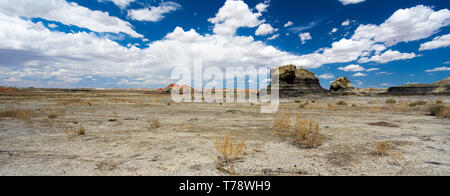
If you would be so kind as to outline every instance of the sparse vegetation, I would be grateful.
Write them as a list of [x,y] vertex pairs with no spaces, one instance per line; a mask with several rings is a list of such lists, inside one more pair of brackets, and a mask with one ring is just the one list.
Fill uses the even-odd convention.
[[416,107],[418,105],[425,105],[428,103],[426,101],[421,100],[414,102],[410,103],[410,107]]
[[386,104],[395,104],[398,102],[396,100],[391,98],[391,99],[386,100]]
[[288,115],[284,114],[279,114],[274,120],[274,128],[277,132],[277,134],[286,134],[284,133],[289,132],[291,125],[291,119]]
[[436,103],[438,104],[442,104],[444,102],[441,100],[437,100]]
[[[221,141],[218,137],[216,140],[216,148],[218,151],[220,155],[219,169],[228,171],[232,174],[232,165],[235,160],[244,153],[245,147],[245,141],[241,141],[240,143],[234,143],[231,138],[229,134],[227,134],[225,138]],[[228,170],[224,169],[225,166],[228,166]]]
[[295,103],[302,103],[302,100],[295,100]]
[[150,123],[150,128],[153,129],[157,129],[161,127],[161,125],[160,120],[156,119],[154,121],[153,119]]
[[300,108],[304,109],[305,107],[309,105],[309,103],[307,102],[300,104]]
[[50,119],[55,119],[59,116],[56,114],[49,114],[48,117]]
[[77,128],[63,129],[64,132],[69,136],[76,136],[85,135],[86,133],[86,129],[83,127],[79,127]]
[[329,110],[334,111],[337,109],[336,105],[331,104],[327,104],[327,105],[329,109]]
[[24,120],[29,119],[32,117],[32,111],[28,110],[24,110],[12,109],[14,110],[9,110],[1,112],[0,113],[0,117],[8,117],[13,118],[20,119]]
[[295,136],[294,143],[299,144],[304,147],[307,148],[314,148],[320,146],[322,143],[323,137],[320,133],[320,127],[318,123],[314,121],[306,119],[304,119],[300,116],[295,117],[294,126],[294,130]]
[[441,118],[450,118],[450,107],[444,105],[438,104],[439,105],[434,105],[429,108],[429,111],[431,115]]
[[336,105],[343,106],[347,106],[348,104],[343,100],[342,100],[338,102],[337,101]]
[[389,155],[389,154],[392,149],[393,148],[392,143],[384,141],[380,142],[377,142],[376,145],[376,155],[381,156],[385,156]]

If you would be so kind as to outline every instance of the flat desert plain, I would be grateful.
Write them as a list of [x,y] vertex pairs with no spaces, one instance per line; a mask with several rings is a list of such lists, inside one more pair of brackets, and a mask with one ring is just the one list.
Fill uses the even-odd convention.
[[[243,103],[174,103],[169,95],[151,94],[143,92],[121,91],[65,92],[63,91],[35,91],[0,92],[0,175],[184,175],[245,175],[437,175],[450,175],[450,122],[449,118],[430,115],[429,108],[438,103],[448,107],[450,100],[448,96],[437,97],[431,96],[396,97],[377,96],[373,97],[348,96],[342,97],[305,97],[282,100],[278,114],[261,114],[259,104]],[[299,142],[292,130],[296,130],[298,118],[312,123],[320,140],[309,146]],[[224,155],[219,151],[223,143],[234,144],[229,162],[225,162]],[[392,98],[396,103],[385,103]],[[286,128],[285,133],[280,126]]]

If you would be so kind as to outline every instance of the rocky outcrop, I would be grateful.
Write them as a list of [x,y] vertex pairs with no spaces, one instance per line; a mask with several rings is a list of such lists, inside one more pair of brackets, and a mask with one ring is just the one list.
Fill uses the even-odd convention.
[[350,83],[351,81],[346,77],[338,77],[337,80],[333,82],[330,88],[330,90],[332,93],[336,93],[347,94],[354,93],[355,89],[355,87]]
[[[329,92],[323,88],[320,84],[319,79],[315,75],[315,74],[305,69],[301,68],[297,69],[295,65],[288,65],[286,66],[279,67],[271,70],[271,78],[274,79],[277,75],[279,79],[279,91],[280,97],[295,97],[312,94],[325,94]],[[272,84],[268,87],[271,89]]]
[[389,88],[387,92],[388,95],[450,95],[450,78],[448,78],[441,81],[431,84],[409,84],[401,86]]
[[174,88],[180,89],[179,90],[179,94],[190,93],[194,93],[194,89],[191,87],[187,85],[182,86],[174,84],[171,84],[169,85],[165,88],[162,90],[163,95],[164,94],[171,94],[173,89]]

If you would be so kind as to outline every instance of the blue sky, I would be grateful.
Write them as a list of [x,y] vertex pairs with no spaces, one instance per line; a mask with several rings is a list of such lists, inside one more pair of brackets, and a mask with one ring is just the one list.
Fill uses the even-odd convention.
[[224,67],[277,66],[291,63],[311,70],[319,77],[324,88],[328,88],[331,81],[343,76],[349,77],[354,85],[361,88],[394,86],[409,83],[432,83],[450,76],[450,18],[450,1],[430,0],[405,0],[399,1],[377,0],[330,0],[300,1],[274,0],[173,0],[167,1],[145,0],[3,0],[0,4],[0,85],[26,87],[30,86],[39,87],[158,88],[173,82],[167,78],[175,67],[191,67],[195,58],[203,60],[204,67]]

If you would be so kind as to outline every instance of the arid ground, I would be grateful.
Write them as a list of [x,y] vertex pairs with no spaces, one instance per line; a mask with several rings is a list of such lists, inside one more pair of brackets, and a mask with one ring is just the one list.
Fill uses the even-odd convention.
[[[111,91],[79,92],[19,91],[0,93],[0,175],[450,175],[450,118],[431,116],[428,108],[438,103],[449,106],[450,100],[448,96],[387,97],[383,96],[371,97],[348,96],[344,97],[305,97],[282,101],[279,114],[261,114],[259,104],[243,103],[173,103],[169,95],[154,95],[143,92]],[[291,137],[279,133],[274,126],[275,119],[283,115],[293,123],[297,116],[317,122],[322,136],[320,144],[311,148],[306,148],[293,142]],[[246,142],[243,151],[226,169],[219,168],[222,159],[216,147],[216,140],[221,141],[228,133],[233,143]],[[71,129],[85,128],[85,135],[70,134]],[[414,106],[410,104],[420,100],[425,102]],[[391,97],[396,103],[385,103]]]

